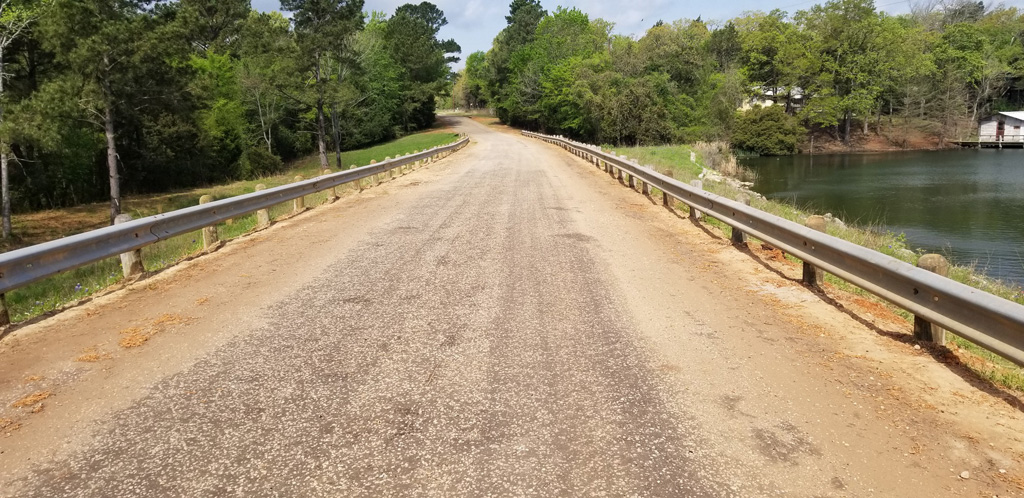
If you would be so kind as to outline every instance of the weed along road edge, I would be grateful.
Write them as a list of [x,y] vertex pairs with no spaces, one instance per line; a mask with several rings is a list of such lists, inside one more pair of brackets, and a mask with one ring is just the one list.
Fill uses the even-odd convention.
[[879,310],[837,294],[811,292],[799,284],[800,268],[757,247],[737,251],[728,239],[618,182],[582,159],[500,127],[462,118],[457,127],[474,140],[463,152],[226,245],[222,249],[17,331],[0,342],[0,494],[7,496],[237,495],[254,496],[594,494],[672,496],[1007,496],[1020,492],[1023,424],[1020,400],[933,358],[930,348],[917,349],[905,326]]

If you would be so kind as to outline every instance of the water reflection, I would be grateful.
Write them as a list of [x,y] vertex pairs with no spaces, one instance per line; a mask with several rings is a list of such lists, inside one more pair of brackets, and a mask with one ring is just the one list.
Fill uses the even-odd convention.
[[881,225],[895,233],[904,232],[912,246],[944,254],[959,263],[976,263],[982,271],[993,276],[1024,284],[1024,150],[966,149],[962,150],[865,154],[847,154],[745,159],[743,163],[758,173],[755,189],[770,198],[788,201],[798,206],[835,214],[845,220],[862,225]]

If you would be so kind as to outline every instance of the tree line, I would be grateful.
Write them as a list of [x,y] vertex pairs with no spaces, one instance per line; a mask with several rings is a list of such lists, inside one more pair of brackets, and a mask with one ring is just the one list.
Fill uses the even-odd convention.
[[363,0],[283,0],[280,5],[292,16],[254,11],[249,0],[0,0],[0,175],[2,179],[4,237],[9,236],[11,208],[23,210],[61,207],[109,198],[111,220],[121,212],[121,193],[153,192],[242,178],[254,178],[281,170],[283,161],[317,153],[321,167],[342,166],[342,151],[431,126],[435,118],[435,97],[451,88],[449,65],[461,48],[452,40],[439,40],[437,31],[447,23],[443,12],[430,2],[402,5],[390,16],[381,12],[363,13]]
[[[613,34],[613,24],[575,9],[559,8],[549,14],[537,0],[513,0],[505,28],[497,35],[489,51],[470,54],[455,84],[453,98],[458,107],[491,107],[505,123],[592,142],[633,145],[730,139],[738,147],[769,154],[794,153],[809,131],[849,144],[855,133],[914,129],[943,140],[971,133],[979,119],[994,111],[1024,109],[1024,16],[1016,8],[986,7],[984,3],[959,0],[915,4],[910,14],[893,16],[877,10],[872,0],[833,0],[792,14],[779,10],[749,13],[725,22],[712,23],[700,20],[659,21],[638,38]],[[745,113],[736,111],[753,97],[775,105]],[[902,132],[888,134],[893,143],[906,139]]]

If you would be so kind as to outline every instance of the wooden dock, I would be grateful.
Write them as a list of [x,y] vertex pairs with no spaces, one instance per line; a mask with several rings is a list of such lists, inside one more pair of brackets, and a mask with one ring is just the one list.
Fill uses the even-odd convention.
[[1024,142],[1020,141],[999,141],[977,140],[961,140],[952,142],[962,147],[979,148],[997,148],[1001,149],[1006,148],[1024,148]]

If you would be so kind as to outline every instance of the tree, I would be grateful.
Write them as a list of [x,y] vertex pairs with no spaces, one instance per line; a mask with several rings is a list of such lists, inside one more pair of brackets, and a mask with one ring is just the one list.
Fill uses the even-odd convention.
[[842,140],[846,144],[850,144],[851,126],[854,115],[866,120],[871,113],[882,88],[884,76],[879,70],[882,66],[879,55],[882,47],[878,47],[880,18],[875,11],[871,0],[833,0],[824,5],[817,5],[797,15],[797,21],[811,36],[810,67],[814,68],[807,90],[815,94],[827,92],[838,99],[838,109]]
[[[5,83],[9,77],[6,70],[5,59],[7,48],[21,36],[38,14],[40,8],[44,6],[29,6],[9,0],[0,0],[0,126],[4,125],[5,100],[7,96],[5,92]],[[0,136],[0,185],[0,198],[2,198],[2,236],[5,240],[11,236],[11,210],[9,170],[10,141]]]
[[364,0],[282,0],[281,4],[284,9],[292,12],[297,43],[305,65],[305,70],[309,75],[309,86],[313,94],[313,104],[320,165],[322,169],[328,168],[325,108],[331,80],[325,67],[332,56],[337,56],[344,51],[351,35],[359,31],[363,26],[362,8]]
[[761,155],[788,155],[797,152],[797,145],[806,132],[798,123],[796,118],[787,114],[781,106],[774,105],[766,107],[755,107],[745,112],[740,112],[736,120],[731,140],[732,146],[744,150],[755,152]]
[[245,22],[252,11],[250,0],[179,0],[178,20],[184,28],[187,37],[197,52],[203,53],[210,51],[225,53],[233,50],[240,37]]
[[154,18],[146,9],[147,2],[135,0],[56,0],[41,25],[46,45],[68,69],[68,76],[81,84],[78,96],[72,96],[90,115],[89,121],[102,128],[106,143],[106,162],[109,181],[110,219],[111,225],[122,210],[116,122],[118,106],[124,104],[139,83],[133,79],[148,39],[147,34],[152,32]]
[[255,115],[254,123],[258,123],[258,136],[264,143],[268,152],[274,154],[275,129],[285,114],[286,101],[280,89],[298,87],[300,82],[295,81],[294,63],[297,49],[289,31],[289,21],[279,13],[261,13],[252,11],[242,29],[242,39],[239,45],[238,77],[243,96],[243,101],[248,107],[250,115]]
[[405,5],[398,8],[395,13],[384,25],[384,41],[392,59],[403,69],[402,88],[403,102],[399,112],[402,125],[405,131],[426,127],[433,123],[435,106],[434,96],[442,92],[449,83],[449,68],[447,64],[459,60],[448,55],[462,50],[452,40],[437,40],[438,30],[447,23],[442,13],[432,4],[424,2],[417,6]]

